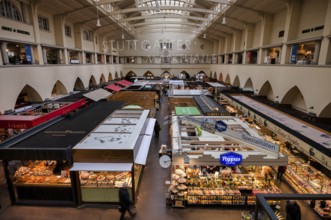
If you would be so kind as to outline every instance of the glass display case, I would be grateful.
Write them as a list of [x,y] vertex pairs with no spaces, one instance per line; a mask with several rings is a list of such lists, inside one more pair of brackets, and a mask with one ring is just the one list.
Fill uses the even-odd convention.
[[67,166],[67,161],[43,160],[38,160],[34,161],[31,160],[27,161],[9,161],[9,169],[12,179],[14,188],[16,195],[17,201],[39,201],[43,200],[52,201],[68,201],[68,202],[73,200],[72,188],[68,164]]
[[[170,192],[174,201],[182,200],[189,205],[255,205],[255,194],[260,193],[281,193],[280,189],[276,186],[270,178],[266,178],[258,172],[247,172],[253,168],[246,169],[242,167],[236,169],[226,168],[223,169],[219,167],[215,166],[217,171],[211,172],[208,166],[180,166],[176,167],[173,167],[171,178],[171,183],[169,189]],[[270,200],[268,204],[275,205],[280,202]],[[239,170],[240,169],[240,173],[234,173]]]

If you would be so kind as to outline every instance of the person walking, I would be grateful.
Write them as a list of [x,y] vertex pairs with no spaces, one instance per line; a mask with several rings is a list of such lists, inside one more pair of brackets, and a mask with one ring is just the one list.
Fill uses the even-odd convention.
[[136,211],[135,213],[134,208],[127,189],[128,184],[125,182],[124,182],[122,187],[119,190],[119,202],[120,206],[119,210],[121,213],[120,220],[124,220],[124,217],[126,213],[127,210],[132,218],[134,216],[136,215]]
[[155,137],[159,137],[159,133],[161,129],[160,125],[156,119],[156,122],[154,127]]

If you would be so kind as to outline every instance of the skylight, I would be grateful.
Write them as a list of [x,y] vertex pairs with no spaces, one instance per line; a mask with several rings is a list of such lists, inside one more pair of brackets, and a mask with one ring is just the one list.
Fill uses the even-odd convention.
[[[188,16],[189,16],[190,12],[186,10],[182,10],[188,7],[193,7],[192,1],[188,0],[139,0],[138,3],[138,8],[147,8],[156,7],[156,10],[147,10],[142,12],[142,15],[155,15],[174,14]],[[160,7],[166,7],[166,6],[182,8],[183,9],[160,9]]]

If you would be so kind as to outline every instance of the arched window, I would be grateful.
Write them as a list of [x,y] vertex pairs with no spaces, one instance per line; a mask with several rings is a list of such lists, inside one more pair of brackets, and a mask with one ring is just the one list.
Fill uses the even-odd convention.
[[0,0],[0,14],[3,18],[4,17],[18,21],[22,21],[22,17],[19,11],[15,5],[10,1],[6,0]]

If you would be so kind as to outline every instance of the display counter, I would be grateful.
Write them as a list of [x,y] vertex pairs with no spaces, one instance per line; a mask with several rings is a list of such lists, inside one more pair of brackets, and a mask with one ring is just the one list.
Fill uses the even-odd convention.
[[12,177],[13,185],[17,195],[17,199],[20,201],[28,201],[42,200],[55,201],[68,201],[68,202],[73,200],[71,181],[69,173],[68,167],[65,167],[66,161],[42,160],[41,161],[37,160],[38,161],[11,161],[9,164],[11,172],[15,172]]
[[[208,174],[205,167],[180,166],[178,167],[173,167],[173,171],[171,177],[171,184],[168,191],[171,192],[174,202],[182,200],[184,204],[191,205],[255,205],[255,194],[260,193],[281,193],[280,189],[275,185],[271,178],[262,176],[261,173],[256,172],[252,173],[248,173],[236,174],[234,170],[227,168],[221,170],[217,166],[218,171]],[[275,205],[279,203],[279,202],[270,200],[268,204]],[[246,171],[242,166],[240,170]]]

